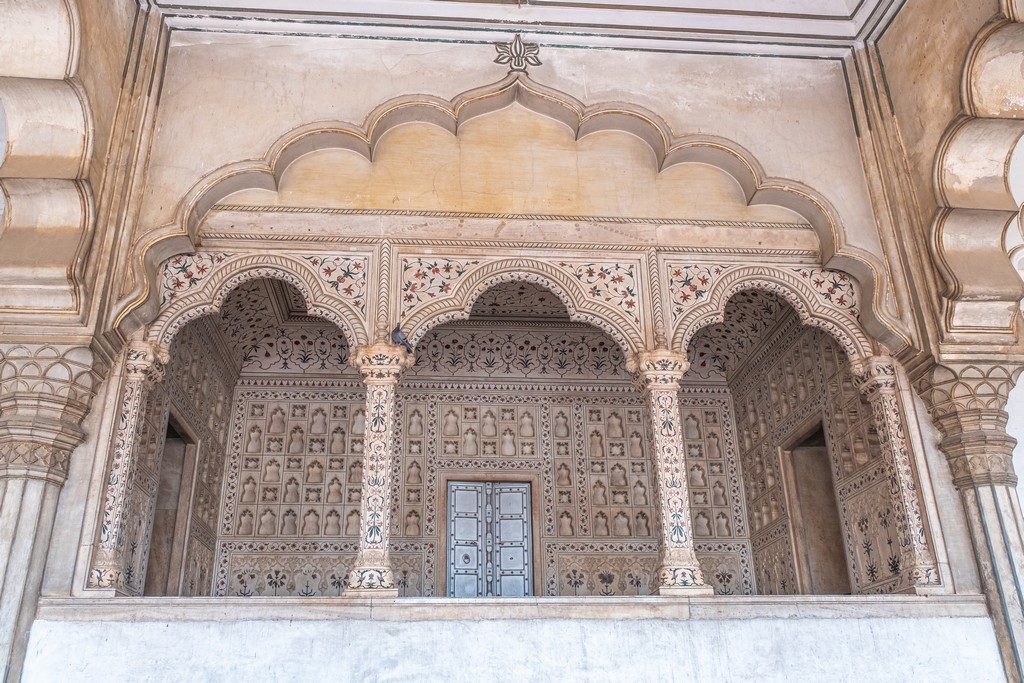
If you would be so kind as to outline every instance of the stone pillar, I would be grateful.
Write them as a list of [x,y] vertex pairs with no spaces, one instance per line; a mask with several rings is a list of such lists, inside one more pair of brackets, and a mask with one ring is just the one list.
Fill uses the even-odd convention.
[[638,353],[630,362],[638,386],[645,398],[654,438],[652,445],[660,539],[660,553],[656,592],[660,595],[713,595],[713,588],[706,584],[694,550],[687,472],[682,444],[679,402],[679,383],[689,364],[684,355],[664,350]]
[[915,592],[925,593],[938,587],[940,579],[934,552],[928,537],[909,444],[904,431],[907,420],[900,393],[901,375],[894,360],[887,356],[875,356],[855,364],[851,369],[854,381],[862,395],[871,405],[883,460],[886,468],[902,553],[904,585]]
[[3,658],[5,680],[18,680],[41,583],[60,490],[66,478],[71,454],[84,438],[81,425],[89,408],[94,389],[93,356],[88,347],[38,344],[2,344],[0,348],[0,652]]
[[940,445],[950,464],[954,483],[962,498],[981,578],[1009,681],[1024,681],[1022,661],[1024,642],[1024,607],[1022,600],[1024,573],[1024,524],[1016,489],[1017,478],[1013,469],[1012,454],[1016,441],[1005,432],[1008,416],[1005,410],[1007,396],[1022,368],[995,363],[951,363],[936,366],[920,385],[943,438]]
[[360,541],[358,554],[344,593],[349,596],[394,597],[398,594],[389,557],[389,540],[391,508],[393,453],[395,444],[394,427],[396,415],[396,389],[401,374],[415,362],[415,357],[402,347],[384,343],[378,343],[371,346],[357,348],[350,361],[361,373],[366,389],[366,426],[360,512]]
[[111,460],[108,468],[99,536],[89,573],[88,584],[89,588],[111,588],[123,593],[127,578],[125,572],[130,553],[126,543],[130,497],[141,446],[140,441],[145,417],[144,413],[152,386],[161,380],[169,358],[168,350],[151,342],[134,342],[126,348],[124,355],[118,419]]

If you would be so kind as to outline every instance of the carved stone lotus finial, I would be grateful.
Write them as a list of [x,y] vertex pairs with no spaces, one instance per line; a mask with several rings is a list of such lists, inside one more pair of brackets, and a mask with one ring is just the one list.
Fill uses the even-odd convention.
[[508,64],[511,71],[527,72],[529,66],[540,66],[541,62],[538,56],[539,50],[539,45],[534,43],[524,43],[520,35],[516,34],[512,41],[508,43],[500,43],[495,45],[498,55],[493,62],[500,64]]

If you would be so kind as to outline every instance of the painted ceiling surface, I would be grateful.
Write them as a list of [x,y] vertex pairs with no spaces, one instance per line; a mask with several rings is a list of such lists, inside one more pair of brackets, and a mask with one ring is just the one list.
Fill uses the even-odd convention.
[[747,356],[773,329],[790,315],[796,315],[792,308],[773,294],[757,290],[738,292],[729,301],[725,309],[723,322],[701,329],[694,337],[688,350],[691,366],[689,374],[691,378],[724,380],[737,369]]
[[244,283],[227,295],[219,316],[221,329],[226,344],[241,364],[241,373],[326,373],[334,375],[351,371],[348,361],[348,346],[342,332],[330,322],[307,315],[305,303],[300,293],[291,285],[275,280],[260,279]]

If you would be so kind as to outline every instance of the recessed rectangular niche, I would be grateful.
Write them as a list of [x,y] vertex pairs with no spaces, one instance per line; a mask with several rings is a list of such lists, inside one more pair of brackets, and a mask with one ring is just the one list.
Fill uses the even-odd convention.
[[187,541],[189,511],[195,476],[195,443],[185,435],[185,431],[175,427],[173,419],[168,423],[160,465],[160,476],[153,519],[152,533],[144,588],[144,596],[180,595],[185,546]]
[[791,511],[791,529],[800,593],[826,595],[851,594],[851,585],[832,473],[831,460],[822,427],[819,423],[809,435],[781,454],[787,509]]

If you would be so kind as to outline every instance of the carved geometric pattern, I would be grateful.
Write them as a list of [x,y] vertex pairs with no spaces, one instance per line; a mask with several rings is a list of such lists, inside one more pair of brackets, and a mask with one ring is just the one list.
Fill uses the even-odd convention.
[[543,287],[529,282],[510,282],[496,285],[487,290],[474,302],[470,315],[475,318],[501,319],[518,318],[568,319],[566,308],[559,298]]
[[470,376],[508,379],[525,378],[558,380],[613,379],[630,382],[621,348],[600,331],[588,325],[561,323],[556,329],[547,323],[542,324],[523,321],[513,326],[504,326],[496,331],[495,325],[477,326],[462,322],[449,323],[431,330],[416,346],[417,364],[409,372],[409,377],[428,376]]
[[[249,597],[256,596],[322,597],[340,596],[346,585],[355,562],[358,541],[297,540],[222,541],[218,546],[217,572],[213,595]],[[400,541],[392,544],[391,556],[400,597],[434,596],[434,564],[437,551],[433,542],[413,543]]]
[[742,468],[759,588],[762,593],[795,593],[797,589],[789,532],[790,521],[782,486],[781,468],[775,446],[791,442],[814,416],[820,416],[823,423],[854,593],[886,593],[907,587],[901,577],[902,559],[888,475],[882,465],[880,441],[872,409],[856,388],[845,355],[825,332],[802,326],[795,316],[785,319],[744,364],[740,373],[729,379],[737,409],[737,428],[741,438]]
[[189,554],[185,555],[186,574],[196,594],[209,594],[210,585],[198,583],[210,576],[214,535],[213,527],[219,507],[230,401],[236,378],[233,367],[211,349],[216,348],[211,320],[206,319],[184,327],[171,346],[168,368],[163,382],[150,386],[139,371],[125,384],[106,492],[98,545],[89,579],[90,587],[113,587],[126,594],[141,595],[145,581],[169,410],[174,407],[176,417],[200,443],[189,525]]
[[219,315],[225,341],[240,364],[243,373],[266,372],[292,374],[319,373],[336,374],[351,371],[348,361],[349,353],[348,344],[341,330],[327,322],[305,314],[306,305],[300,293],[292,286],[280,281],[262,279],[242,283],[226,296]]
[[723,379],[734,371],[750,351],[758,345],[767,333],[779,323],[781,313],[788,308],[778,297],[760,290],[746,290],[733,295],[726,305],[723,322],[703,328],[694,335],[689,348],[690,367],[688,377],[704,379]]
[[[607,541],[603,542],[546,542],[543,548],[545,558],[543,580],[543,594],[551,596],[591,596],[648,595],[657,587],[656,578],[659,557],[657,543]],[[743,544],[720,543],[698,543],[696,551],[702,567],[708,572],[709,583],[719,595],[754,594],[750,549]]]

